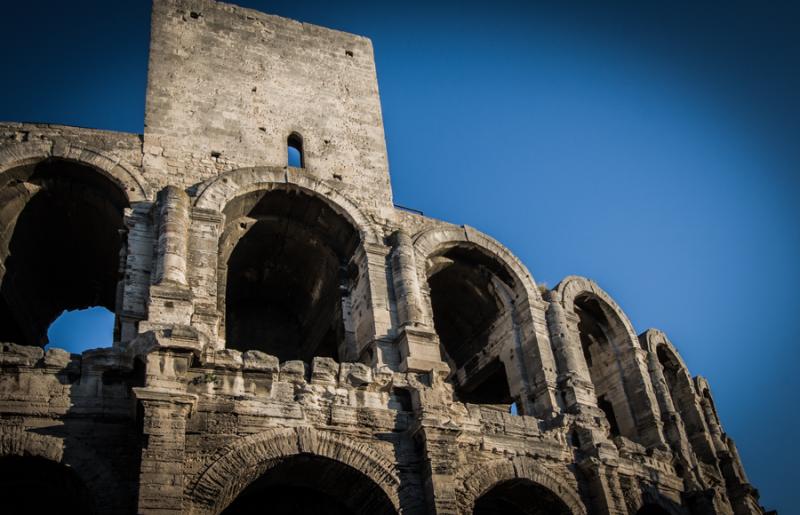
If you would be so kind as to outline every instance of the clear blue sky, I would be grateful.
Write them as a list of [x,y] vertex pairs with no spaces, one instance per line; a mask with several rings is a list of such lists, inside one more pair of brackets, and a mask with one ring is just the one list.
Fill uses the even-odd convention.
[[[800,356],[797,338],[800,236],[800,8],[790,2],[618,2],[600,7],[599,2],[554,2],[550,5],[500,0],[482,3],[364,2],[239,1],[246,6],[371,37],[375,47],[395,200],[435,217],[476,226],[506,244],[525,262],[536,279],[553,287],[564,275],[581,274],[595,279],[625,308],[638,332],[654,326],[667,332],[694,373],[709,377],[726,430],[736,439],[752,482],[762,490],[762,503],[785,514],[799,512],[795,489],[798,419],[795,395],[800,389],[796,371]],[[30,1],[5,4],[0,25],[3,34],[0,120],[51,122],[134,132],[142,132],[150,4],[145,1]]]

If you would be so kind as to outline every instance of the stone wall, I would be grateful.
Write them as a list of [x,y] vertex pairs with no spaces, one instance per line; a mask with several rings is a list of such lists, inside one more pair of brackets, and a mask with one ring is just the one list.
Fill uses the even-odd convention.
[[[50,500],[25,494],[40,487],[37,477],[54,477],[53,496],[79,512],[109,513],[242,513],[265,507],[335,513],[723,513],[763,513],[731,439],[721,428],[707,381],[692,377],[665,334],[651,329],[638,336],[623,310],[592,280],[571,275],[550,291],[539,287],[523,263],[488,234],[393,208],[371,43],[367,39],[207,0],[155,0],[144,136],[39,124],[0,123],[0,341],[0,423],[0,479],[5,505],[34,510]],[[117,314],[114,347],[70,355],[58,349],[42,350],[41,332],[60,310],[104,304]],[[49,220],[57,216],[84,221],[58,237],[87,244],[62,246],[60,253],[41,252]],[[303,167],[288,167],[287,140],[302,136]]]

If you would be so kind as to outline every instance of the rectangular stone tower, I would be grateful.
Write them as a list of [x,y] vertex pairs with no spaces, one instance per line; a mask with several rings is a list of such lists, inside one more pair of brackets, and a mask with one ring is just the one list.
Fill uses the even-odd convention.
[[392,206],[386,149],[372,45],[366,38],[213,1],[154,0],[153,7],[144,138],[144,170],[149,179],[160,185],[170,182],[188,187],[234,167],[287,165],[287,140],[293,133],[301,137],[305,172],[340,187],[373,209],[383,210]]

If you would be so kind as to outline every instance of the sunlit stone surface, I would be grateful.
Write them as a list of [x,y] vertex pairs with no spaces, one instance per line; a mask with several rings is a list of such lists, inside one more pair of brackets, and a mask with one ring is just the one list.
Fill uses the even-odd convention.
[[[528,269],[500,243],[472,228],[439,221],[393,205],[372,47],[368,39],[207,0],[154,0],[144,135],[40,124],[0,123],[0,342],[0,461],[0,508],[5,513],[198,513],[677,514],[762,514],[733,443],[721,428],[707,381],[691,376],[665,334],[652,328],[639,335],[618,305],[593,281],[572,275],[550,290],[538,287]],[[113,346],[72,354],[47,346],[47,330],[60,312],[101,307],[114,313]]]

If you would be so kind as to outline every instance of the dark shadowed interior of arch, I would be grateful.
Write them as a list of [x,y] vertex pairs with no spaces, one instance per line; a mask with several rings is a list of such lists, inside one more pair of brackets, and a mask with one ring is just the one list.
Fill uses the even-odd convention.
[[534,482],[523,479],[516,479],[499,483],[475,501],[473,515],[571,515],[571,510],[557,495],[550,490]]
[[505,268],[495,260],[473,246],[455,246],[432,258],[428,276],[435,328],[447,358],[455,370],[462,369],[467,377],[456,385],[456,392],[461,401],[481,403],[508,404],[514,401],[510,393],[504,366],[497,358],[487,359],[482,353],[494,345],[498,348],[504,344],[503,338],[513,338],[513,324],[510,311],[497,289],[498,281],[513,291],[513,280]]
[[661,343],[656,346],[656,356],[662,368],[663,375],[667,385],[668,393],[674,407],[680,414],[691,444],[698,458],[707,463],[713,463],[717,460],[714,452],[707,444],[707,430],[699,413],[693,409],[696,405],[695,392],[688,377],[688,373],[683,367],[674,351],[667,344]]
[[610,427],[611,436],[622,435],[633,439],[636,433],[634,421],[629,407],[627,395],[625,391],[621,366],[617,358],[613,342],[613,328],[612,323],[598,300],[594,296],[583,295],[577,297],[574,302],[574,310],[579,319],[578,325],[579,335],[583,352],[598,401],[598,406],[605,414]]
[[[662,367],[664,377],[665,377],[670,395],[674,397],[677,392],[677,377],[680,370],[680,365],[675,356],[667,349],[665,345],[658,345],[656,351],[658,360]],[[676,399],[672,398],[674,402]]]
[[87,489],[73,470],[61,464],[42,458],[27,456],[0,456],[0,501],[3,513],[14,514],[28,513],[33,514],[90,514],[95,513],[93,502]]
[[246,488],[223,513],[227,515],[243,515],[268,513],[274,515],[326,514],[331,515],[385,515],[397,513],[392,504],[380,486],[364,474],[352,467],[331,459],[309,454],[301,454],[280,460]]
[[221,271],[220,281],[225,287],[225,333],[228,348],[243,350],[259,350],[276,356],[282,361],[296,359],[308,361],[315,356],[339,358],[339,352],[346,338],[343,314],[343,299],[353,287],[358,277],[358,268],[349,264],[360,240],[359,233],[347,220],[319,198],[297,191],[273,190],[255,192],[235,199],[225,209],[227,224],[221,245],[221,262],[227,263],[227,271]]
[[0,258],[4,268],[0,290],[0,340],[32,345],[46,345],[48,327],[63,311],[99,306],[115,312],[117,288],[120,277],[120,255],[123,242],[123,212],[128,203],[124,193],[113,183],[94,169],[75,163],[59,160],[47,160],[34,165],[23,166],[5,173],[0,180]]
[[636,515],[670,515],[669,511],[662,507],[656,504],[651,503],[647,503],[637,510]]

